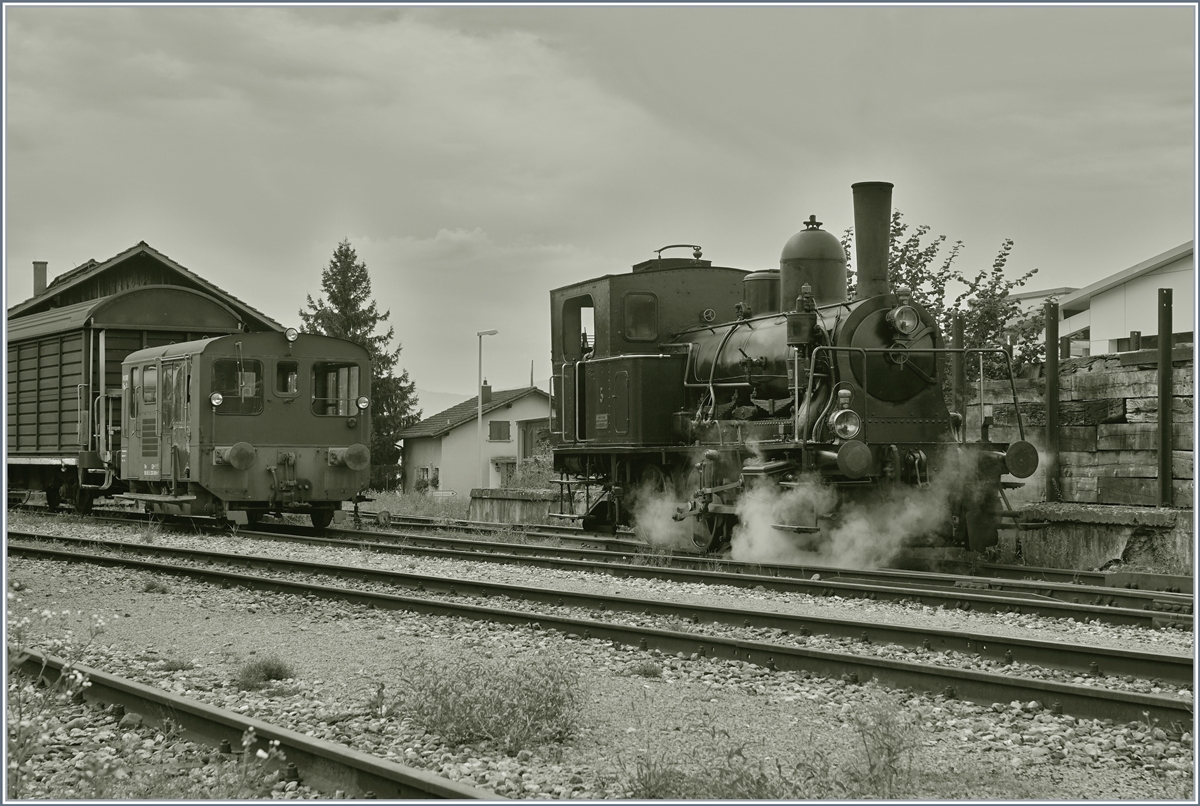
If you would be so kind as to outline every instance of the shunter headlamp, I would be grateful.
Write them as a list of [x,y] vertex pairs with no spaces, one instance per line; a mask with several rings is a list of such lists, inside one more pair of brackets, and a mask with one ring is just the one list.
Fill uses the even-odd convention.
[[370,401],[368,397],[364,396],[359,396],[356,401],[356,405],[359,410],[365,410],[369,407]]
[[297,329],[293,327],[289,327],[284,331],[285,339],[289,342],[293,342],[297,340],[299,333]]
[[219,392],[213,392],[210,396],[210,402],[213,407],[219,407],[223,402],[223,395]]
[[909,305],[901,305],[889,312],[887,317],[889,322],[903,335],[910,335],[916,331],[919,326],[920,322],[919,316],[915,308]]
[[862,420],[858,413],[850,409],[842,409],[833,413],[829,419],[829,425],[838,438],[845,440],[855,438],[861,430]]

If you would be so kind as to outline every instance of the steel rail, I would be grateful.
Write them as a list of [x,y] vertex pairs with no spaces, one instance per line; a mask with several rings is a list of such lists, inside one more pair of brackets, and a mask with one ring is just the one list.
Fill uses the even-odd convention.
[[[1021,586],[1011,589],[992,589],[990,580],[929,575],[931,584],[922,587],[921,578],[899,572],[858,581],[854,572],[841,576],[838,569],[819,569],[831,573],[828,579],[811,567],[783,566],[787,573],[767,575],[749,573],[753,565],[740,572],[704,570],[638,564],[638,554],[620,556],[618,562],[611,553],[567,551],[591,559],[572,559],[546,555],[543,547],[503,543],[482,543],[467,539],[418,536],[401,543],[315,537],[274,530],[248,533],[279,540],[348,546],[390,552],[605,573],[620,577],[659,579],[701,584],[724,584],[739,587],[753,587],[810,594],[893,600],[915,599],[923,604],[997,612],[1015,612],[1062,618],[1093,618],[1109,623],[1151,627],[1173,624],[1192,625],[1191,602],[1160,601],[1160,594],[1141,592],[1141,598],[1119,599],[1104,589],[1092,589],[1076,586],[1070,590],[1092,597],[1092,603],[1069,602],[1053,596],[1054,588]],[[453,548],[414,545],[429,542]],[[1139,607],[1119,607],[1119,602],[1131,602]],[[360,533],[363,537],[379,535]]]
[[[678,652],[737,659],[776,670],[806,671],[826,676],[850,675],[862,682],[873,679],[894,688],[905,688],[962,697],[982,704],[1039,699],[1079,716],[1129,721],[1150,717],[1165,723],[1191,723],[1191,703],[1177,698],[1114,690],[877,657],[622,624],[418,597],[413,597],[251,575],[205,567],[174,565],[133,558],[75,552],[9,543],[8,552],[63,560],[132,567],[167,574],[189,576],[219,583],[245,585],[252,589],[315,595],[374,607],[532,626],[540,629],[548,626],[584,638],[605,638],[628,645]],[[342,575],[361,576],[365,569],[342,568]],[[489,583],[479,596],[489,596],[501,587]],[[737,610],[742,617],[752,614]]]
[[[85,699],[104,704],[121,704],[127,711],[141,714],[146,723],[162,728],[167,719],[178,726],[187,737],[214,747],[225,741],[240,748],[244,731],[254,728],[256,743],[245,751],[266,750],[270,741],[278,741],[288,763],[294,765],[304,783],[328,794],[340,789],[350,797],[405,799],[502,800],[498,794],[465,785],[426,771],[409,767],[289,729],[82,665],[72,664],[70,668],[85,675],[91,685],[83,690]],[[8,645],[9,659],[17,659],[23,672],[55,682],[62,673],[64,664],[62,659],[29,649],[20,650]]]
[[[293,571],[339,577],[349,576],[419,591],[483,597],[498,595],[513,599],[573,607],[668,616],[686,620],[736,626],[775,629],[803,636],[814,633],[869,643],[889,643],[940,651],[955,651],[1003,660],[1071,670],[1088,674],[1122,674],[1182,682],[1193,680],[1193,662],[1190,656],[1133,651],[932,628],[899,626],[859,620],[799,615],[707,605],[679,604],[661,600],[605,594],[588,594],[463,578],[337,565],[259,555],[238,554],[84,538],[46,536],[45,540],[76,545],[97,546],[118,551],[262,568],[271,571]],[[9,544],[19,550],[22,544]]]
[[[673,554],[668,561],[676,568],[720,568],[723,573],[788,578],[810,578],[816,573],[825,581],[860,581],[893,586],[923,588],[938,587],[972,589],[979,591],[996,591],[1039,599],[1056,599],[1066,603],[1151,610],[1157,613],[1191,615],[1194,599],[1190,594],[1078,584],[1067,580],[1046,580],[968,575],[916,570],[879,569],[850,569],[831,566],[749,563]],[[405,534],[404,539],[467,549],[478,549],[525,555],[541,555],[549,549],[545,546],[516,544],[439,536]],[[569,554],[577,559],[613,562],[614,555],[611,549],[607,551],[554,547],[556,554]],[[369,535],[378,539],[382,533],[346,529],[340,532],[361,537]],[[284,530],[261,529],[261,524],[255,531],[277,534]],[[640,556],[636,547],[631,554],[622,555],[622,559]]]

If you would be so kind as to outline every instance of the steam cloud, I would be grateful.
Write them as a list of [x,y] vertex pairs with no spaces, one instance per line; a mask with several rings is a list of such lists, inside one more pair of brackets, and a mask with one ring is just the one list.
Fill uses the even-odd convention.
[[[963,490],[963,482],[973,477],[978,455],[965,451],[952,451],[945,456],[941,467],[926,487],[917,488],[902,484],[881,490],[867,499],[843,501],[838,508],[838,491],[814,475],[803,478],[796,488],[782,488],[769,479],[746,491],[737,505],[741,524],[735,528],[732,541],[732,559],[744,562],[785,562],[861,568],[884,566],[907,546],[934,534],[945,533],[950,522],[952,504]],[[773,528],[776,523],[820,526],[820,533],[798,534]],[[834,512],[838,509],[834,519],[818,518]]]

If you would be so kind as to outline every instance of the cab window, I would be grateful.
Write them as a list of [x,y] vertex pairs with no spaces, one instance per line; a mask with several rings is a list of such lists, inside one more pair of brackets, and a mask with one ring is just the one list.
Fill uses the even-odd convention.
[[129,393],[127,396],[129,403],[128,415],[130,419],[136,419],[138,408],[138,397],[140,382],[140,367],[132,367],[130,373],[130,382]]
[[359,396],[359,364],[342,361],[319,361],[312,364],[312,414],[328,416],[347,416],[355,413],[360,409],[353,403]]
[[657,300],[655,294],[645,293],[628,293],[624,296],[623,315],[624,331],[625,339],[629,341],[652,341],[658,339]]
[[248,415],[261,413],[263,406],[263,373],[261,361],[254,359],[241,359],[230,358],[213,360],[212,384],[210,391],[220,393],[223,401],[215,410],[218,414],[233,415]]
[[356,399],[360,396],[360,369],[357,364],[346,362],[317,362],[313,364],[312,381],[312,410],[314,414],[324,416],[346,416],[357,413]]
[[290,396],[298,394],[298,377],[299,365],[298,361],[283,360],[276,362],[275,385],[275,391],[278,396]]
[[142,399],[145,403],[152,404],[157,402],[157,368],[154,366],[145,366],[143,374]]

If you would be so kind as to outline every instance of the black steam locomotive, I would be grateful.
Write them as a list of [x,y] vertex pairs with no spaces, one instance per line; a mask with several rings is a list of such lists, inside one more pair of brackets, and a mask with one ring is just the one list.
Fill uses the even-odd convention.
[[819,540],[848,504],[929,487],[940,475],[952,483],[945,517],[939,525],[943,543],[978,551],[997,543],[1002,475],[1026,478],[1035,471],[1039,456],[1029,442],[991,443],[982,428],[969,439],[962,411],[950,412],[942,390],[947,358],[958,367],[967,353],[991,352],[1005,362],[1003,349],[969,351],[947,345],[933,318],[902,288],[890,289],[887,274],[892,184],[875,182],[853,185],[859,279],[854,300],[847,299],[847,269],[843,245],[813,217],[784,245],[779,270],[751,271],[711,265],[694,246],[692,258],[662,257],[638,263],[630,274],[609,275],[551,291],[553,379],[551,424],[554,465],[565,488],[588,487],[584,528],[606,530],[635,521],[639,496],[664,495],[676,501],[674,520],[691,526],[687,533],[698,550],[716,550],[732,539],[744,499],[762,485],[784,490],[815,484],[836,494],[794,521],[773,526]]

